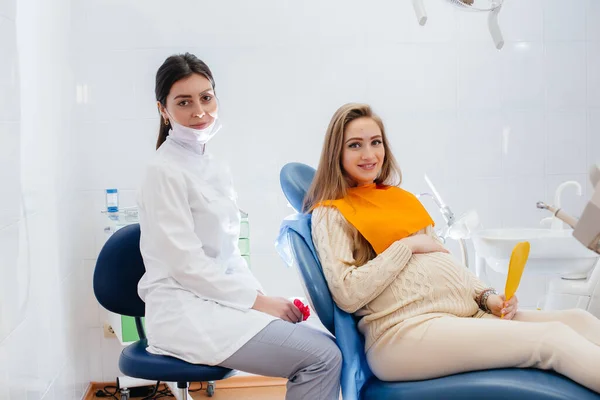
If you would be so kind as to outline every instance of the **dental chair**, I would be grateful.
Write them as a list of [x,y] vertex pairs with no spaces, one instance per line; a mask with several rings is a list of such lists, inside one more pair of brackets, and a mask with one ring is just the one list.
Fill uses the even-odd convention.
[[[343,356],[343,362],[341,383],[344,400],[400,400],[475,399],[498,400],[502,399],[557,400],[577,399],[582,400],[599,400],[600,396],[567,378],[554,372],[531,369],[521,369],[515,368],[487,370],[457,374],[445,377],[420,381],[402,382],[386,382],[377,379],[369,369],[364,352],[364,340],[357,328],[357,320],[351,315],[340,310],[333,301],[312,242],[310,223],[310,215],[302,213],[302,203],[316,171],[307,165],[291,162],[283,167],[280,174],[281,187],[289,203],[299,213],[284,219],[276,246],[280,255],[288,265],[294,265],[298,271],[308,300],[321,322],[335,337]],[[437,357],[435,353],[429,357]]]
[[[137,291],[138,282],[144,273],[145,269],[139,247],[140,237],[140,229],[139,224],[132,224],[124,227],[113,234],[104,245],[100,253],[94,270],[93,283],[94,292],[98,301],[105,309],[118,314],[135,317],[136,326],[140,340],[126,347],[122,352],[119,359],[119,368],[122,373],[129,377],[166,383],[177,382],[177,387],[175,395],[178,400],[188,400],[188,382],[210,382],[224,379],[232,375],[233,371],[226,368],[192,364],[172,357],[151,354],[145,350],[148,346],[141,319],[145,314],[145,304],[139,297]],[[121,400],[127,400],[129,396],[126,388],[120,392]],[[214,385],[207,390],[209,398],[213,393]]]

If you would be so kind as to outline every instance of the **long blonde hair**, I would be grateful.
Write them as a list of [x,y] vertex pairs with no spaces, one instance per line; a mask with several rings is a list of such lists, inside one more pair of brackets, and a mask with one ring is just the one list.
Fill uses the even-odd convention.
[[[369,105],[356,103],[350,103],[342,106],[334,114],[327,129],[319,164],[313,181],[304,200],[304,211],[311,212],[315,206],[324,201],[344,198],[349,187],[353,186],[353,182],[343,169],[342,160],[345,129],[348,124],[357,119],[365,117],[372,119],[379,127],[381,131],[383,144],[385,151],[384,159],[380,173],[374,183],[395,186],[399,186],[402,178],[400,169],[391,151],[382,120],[374,113]],[[354,240],[354,260],[358,265],[362,265],[376,256],[372,247],[352,224],[346,223],[346,230]]]

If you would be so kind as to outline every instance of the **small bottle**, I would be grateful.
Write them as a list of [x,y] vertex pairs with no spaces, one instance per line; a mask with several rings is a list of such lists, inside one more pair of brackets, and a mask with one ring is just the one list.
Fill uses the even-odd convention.
[[248,213],[247,213],[239,209],[241,217],[240,232],[238,243],[239,248],[242,256],[245,260],[247,264],[248,268],[250,268],[250,242],[249,235],[250,233],[249,228]]
[[106,189],[106,209],[108,213],[109,218],[114,219],[118,216],[119,205],[118,190],[116,189]]

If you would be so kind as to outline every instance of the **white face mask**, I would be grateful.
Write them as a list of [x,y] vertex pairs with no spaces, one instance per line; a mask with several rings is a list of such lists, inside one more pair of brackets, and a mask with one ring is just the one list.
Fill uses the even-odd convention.
[[196,129],[184,126],[175,122],[174,118],[167,112],[170,118],[171,129],[169,133],[169,136],[175,139],[192,144],[196,143],[205,144],[221,129],[222,125],[217,116],[214,116],[214,119],[211,125],[203,129]]

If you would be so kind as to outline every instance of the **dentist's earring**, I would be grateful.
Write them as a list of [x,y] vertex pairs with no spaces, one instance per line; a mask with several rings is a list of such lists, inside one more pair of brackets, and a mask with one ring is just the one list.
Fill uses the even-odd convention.
[[167,126],[169,125],[169,121],[163,117],[164,121],[164,125]]

